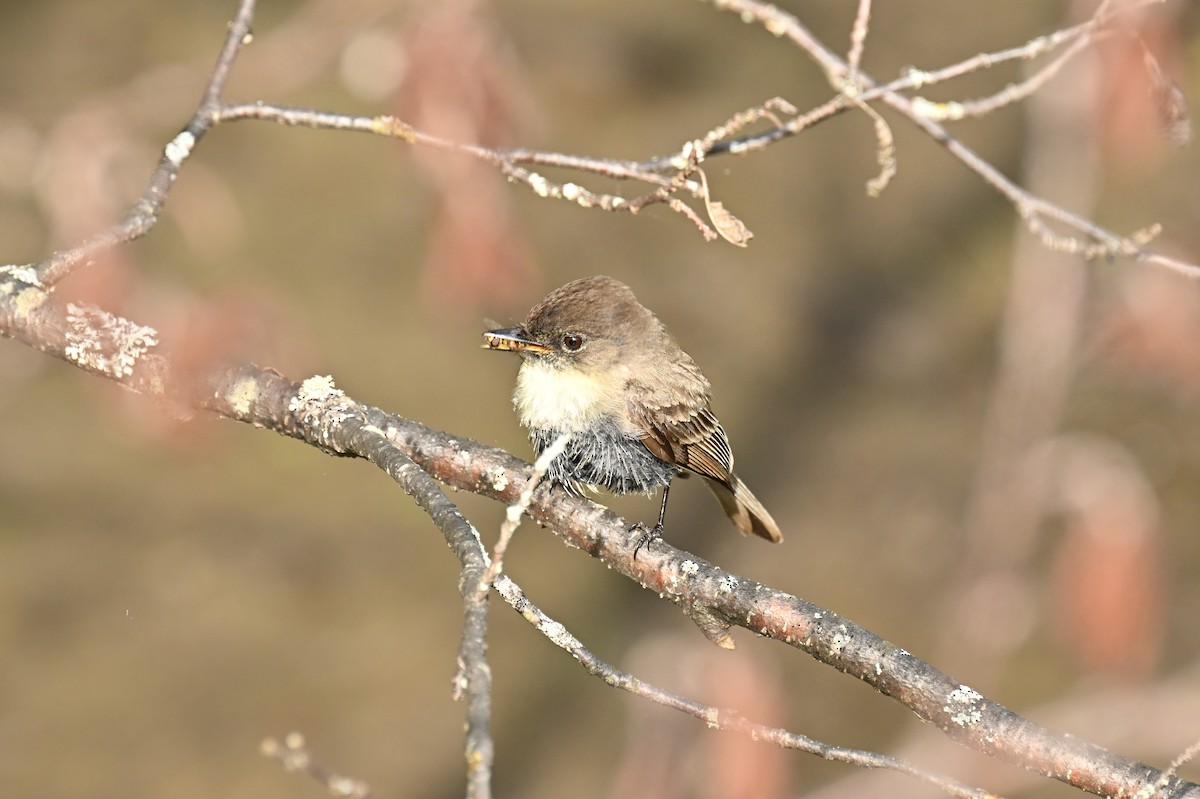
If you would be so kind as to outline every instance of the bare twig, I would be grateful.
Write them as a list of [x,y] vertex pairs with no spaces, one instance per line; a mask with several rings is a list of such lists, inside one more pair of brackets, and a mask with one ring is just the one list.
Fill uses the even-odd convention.
[[[1200,279],[1200,265],[1192,264],[1146,249],[1144,236],[1138,234],[1123,236],[1032,194],[1005,176],[996,168],[954,137],[942,125],[921,113],[919,104],[893,87],[926,77],[924,73],[911,74],[898,83],[880,86],[860,71],[858,81],[863,90],[855,99],[865,103],[878,98],[904,115],[1012,203],[1018,214],[1037,233],[1060,249],[1068,249],[1090,259],[1102,259],[1120,256],[1169,269],[1194,279]],[[716,8],[737,13],[744,19],[757,22],[771,33],[788,38],[815,61],[840,93],[849,66],[822,43],[793,15],[773,5],[755,0],[710,0]],[[1090,22],[1075,29],[1072,37],[1094,36],[1109,20],[1103,4]],[[780,132],[762,140],[766,144],[783,135],[791,135],[819,120],[806,114],[794,119]],[[847,101],[844,95],[820,107],[821,119],[859,105]],[[1047,220],[1062,226],[1070,233],[1048,235]],[[740,150],[763,145],[752,142],[738,142]],[[1159,0],[1141,0],[1139,6],[1163,2]]]
[[227,81],[234,61],[241,48],[250,41],[250,25],[257,0],[240,0],[238,10],[230,23],[225,41],[198,108],[182,131],[167,144],[145,192],[118,224],[68,249],[57,252],[32,267],[36,276],[35,284],[53,286],[82,263],[88,262],[99,252],[143,236],[153,227],[183,164],[191,154],[196,143],[217,121],[217,105],[219,96]]
[[971,101],[933,102],[919,96],[911,99],[915,111],[932,121],[948,121],[987,115],[1003,107],[1026,99],[1041,88],[1061,71],[1064,66],[1094,42],[1091,36],[1079,35],[1057,56],[1018,84],[1011,84],[992,96]]
[[[315,128],[358,131],[393,137],[414,144],[455,151],[488,163],[541,197],[567,200],[583,207],[634,213],[651,204],[662,204],[690,219],[706,239],[715,239],[717,231],[702,221],[694,209],[676,195],[680,189],[697,190],[687,177],[704,156],[750,152],[796,134],[850,108],[862,108],[872,115],[879,144],[880,174],[867,184],[870,192],[878,195],[896,168],[889,130],[868,104],[881,99],[904,114],[1008,199],[1033,230],[1060,249],[1069,248],[1089,258],[1128,257],[1197,278],[1200,267],[1148,250],[1138,237],[1116,234],[1025,191],[951,136],[937,121],[986,112],[1024,97],[1044,83],[1068,60],[1106,31],[1111,16],[1104,5],[1089,22],[1032,40],[1021,47],[976,57],[933,72],[911,70],[902,78],[880,87],[857,68],[870,16],[870,3],[860,1],[848,62],[827,49],[791,14],[756,0],[712,0],[716,7],[734,11],[795,42],[817,62],[839,96],[782,124],[772,113],[774,100],[734,118],[702,139],[701,158],[690,164],[678,155],[633,162],[515,149],[494,149],[424,133],[391,116],[361,117],[265,103],[221,104],[220,96],[237,53],[249,40],[249,24],[255,1],[243,0],[198,109],[184,130],[169,143],[144,195],[119,224],[34,266],[38,281],[49,286],[97,252],[144,235],[153,225],[180,167],[204,133],[222,122],[254,119]],[[902,92],[1016,59],[1032,59],[1068,42],[1067,51],[1023,83],[984,100],[962,103],[933,103],[920,97],[908,98]],[[642,182],[655,187],[651,192],[633,197],[596,191],[576,182],[557,182],[527,167],[537,165]],[[1159,92],[1169,130],[1178,138],[1190,128],[1178,92]],[[727,138],[748,122],[765,116],[777,124],[771,130],[741,138]],[[1046,219],[1063,226],[1064,232],[1047,236]],[[744,245],[748,237],[726,236],[734,244]],[[1137,8],[1163,0],[1135,0]]]
[[656,703],[682,712],[702,721],[710,728],[738,732],[785,749],[794,749],[829,760],[860,767],[886,769],[909,775],[936,787],[951,796],[967,799],[985,799],[991,795],[985,791],[968,786],[900,759],[867,751],[834,746],[786,730],[752,722],[734,710],[707,705],[667,691],[620,670],[598,658],[561,624],[546,614],[528,599],[520,587],[507,576],[501,576],[494,585],[499,594],[531,624],[552,642],[572,656],[583,668],[609,685]]
[[871,12],[871,0],[860,0],[851,32],[851,46],[847,56],[847,83],[852,85],[857,83],[857,76],[861,62],[869,27]]
[[506,515],[496,544],[493,549],[489,565],[476,590],[477,595],[485,595],[490,589],[503,568],[503,562],[509,543],[526,514],[531,503],[534,491],[544,478],[552,462],[563,452],[570,441],[571,436],[570,432],[563,432],[538,457],[533,465],[529,478],[516,501],[506,507]]
[[1180,767],[1200,756],[1200,739],[1192,744],[1172,761],[1159,779],[1152,784],[1147,786],[1134,797],[1134,799],[1149,799],[1159,792],[1165,789],[1169,780],[1175,776]]
[[326,768],[316,761],[309,750],[303,735],[297,731],[287,734],[282,742],[272,738],[265,739],[260,746],[260,750],[263,755],[279,762],[286,771],[300,771],[325,786],[331,796],[351,799],[369,799],[372,795],[368,784],[360,780],[340,775]]

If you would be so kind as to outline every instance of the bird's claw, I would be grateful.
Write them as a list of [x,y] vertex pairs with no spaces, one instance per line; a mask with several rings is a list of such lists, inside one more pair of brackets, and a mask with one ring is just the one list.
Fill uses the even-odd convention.
[[647,548],[656,541],[661,540],[663,529],[663,525],[659,523],[648,529],[642,522],[637,522],[629,527],[629,532],[634,532],[636,529],[641,531],[635,544],[633,555],[635,561],[640,550]]

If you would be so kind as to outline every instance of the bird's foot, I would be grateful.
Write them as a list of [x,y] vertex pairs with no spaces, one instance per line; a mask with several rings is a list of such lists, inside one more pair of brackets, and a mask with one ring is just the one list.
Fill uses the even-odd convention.
[[633,556],[636,562],[638,552],[644,548],[648,549],[650,545],[657,541],[662,539],[663,525],[659,523],[649,528],[641,522],[637,522],[628,528],[629,532],[640,531],[640,534],[635,544]]

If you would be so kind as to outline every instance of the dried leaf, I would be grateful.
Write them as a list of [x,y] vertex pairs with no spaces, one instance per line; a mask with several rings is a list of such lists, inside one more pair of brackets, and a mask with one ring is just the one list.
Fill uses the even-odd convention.
[[1151,91],[1163,132],[1169,144],[1180,148],[1189,143],[1192,137],[1192,129],[1189,107],[1184,93],[1179,86],[1164,73],[1154,55],[1148,49],[1144,54],[1144,59],[1151,82]]
[[743,222],[725,208],[722,203],[710,200],[706,196],[706,206],[710,219],[714,226],[724,239],[737,246],[743,247],[747,246],[749,239],[753,238],[753,233],[747,228]]
[[702,170],[698,170],[701,177],[703,198],[709,218],[714,227],[725,240],[739,247],[746,247],[753,234],[739,218],[729,211],[718,201],[712,200],[709,192],[706,175]]

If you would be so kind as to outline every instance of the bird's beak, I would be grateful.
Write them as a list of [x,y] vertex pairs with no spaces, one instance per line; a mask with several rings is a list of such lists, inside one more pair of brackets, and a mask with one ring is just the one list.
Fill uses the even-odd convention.
[[487,349],[522,352],[529,352],[535,354],[541,354],[550,352],[550,348],[531,340],[523,329],[518,327],[487,331],[483,334],[485,341],[482,346]]

